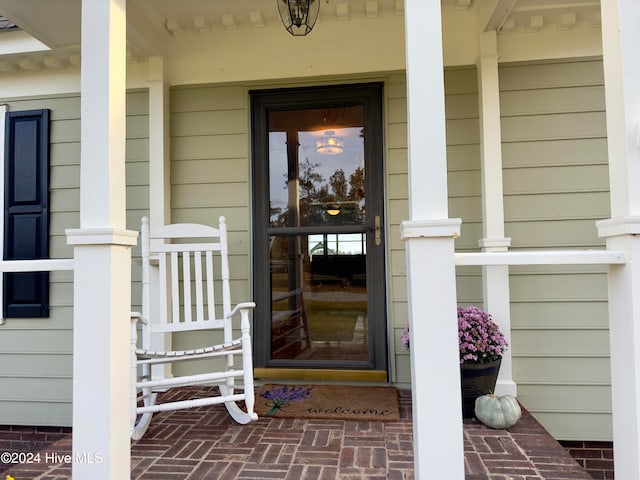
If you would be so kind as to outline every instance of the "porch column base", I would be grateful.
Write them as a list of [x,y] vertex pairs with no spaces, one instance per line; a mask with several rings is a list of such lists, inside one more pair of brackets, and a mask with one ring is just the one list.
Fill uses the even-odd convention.
[[640,297],[637,293],[640,282],[640,217],[634,216],[615,218],[596,222],[599,236],[606,238],[607,249],[626,252],[627,263],[610,265],[608,273],[610,342],[612,397],[613,437],[615,448],[615,476],[621,478],[640,478],[640,379]]
[[461,219],[439,219],[422,221],[406,221],[401,224],[401,237],[406,242],[411,365],[414,440],[415,478],[442,478],[464,480],[464,455],[456,306],[456,290],[454,252],[454,238],[460,235]]
[[130,478],[129,374],[130,370],[129,341],[130,329],[129,324],[130,308],[131,245],[136,244],[137,232],[110,228],[67,230],[68,243],[74,246],[74,315],[73,338],[73,463],[72,470],[74,478],[89,478],[99,480]]
[[[482,266],[484,301],[484,310],[490,313],[493,319],[499,327],[509,345],[511,345],[510,297],[509,280],[509,266],[498,265]],[[510,347],[503,355],[495,391],[495,395],[508,395],[517,396],[517,386],[513,380],[512,365],[512,351]],[[478,241],[483,252],[499,252],[507,251],[511,243],[511,238],[485,238]]]

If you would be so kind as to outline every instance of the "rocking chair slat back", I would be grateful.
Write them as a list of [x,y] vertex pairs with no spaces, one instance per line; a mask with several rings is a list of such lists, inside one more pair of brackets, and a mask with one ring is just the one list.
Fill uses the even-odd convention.
[[[157,257],[159,269],[159,284],[168,287],[159,293],[160,304],[159,321],[152,329],[159,332],[171,332],[202,329],[224,328],[224,341],[229,341],[232,337],[231,329],[225,326],[231,322],[225,319],[231,309],[229,269],[227,255],[226,223],[222,217],[218,228],[194,224],[177,224],[161,227],[150,232],[150,249],[147,253],[153,262]],[[168,243],[177,238],[217,240],[199,243]],[[215,262],[219,262],[218,277],[215,276]],[[220,315],[216,315],[216,301],[221,302],[218,306]],[[214,252],[220,252],[214,261]],[[143,316],[147,313],[143,305]]]

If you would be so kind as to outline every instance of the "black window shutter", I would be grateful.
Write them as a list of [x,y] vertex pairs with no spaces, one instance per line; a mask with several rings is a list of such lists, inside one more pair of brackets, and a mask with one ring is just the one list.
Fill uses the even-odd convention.
[[[49,255],[49,110],[29,110],[31,111],[8,112],[6,116],[5,129],[4,196],[4,260],[35,259],[46,259]],[[3,314],[5,318],[49,317],[49,272],[28,272],[26,273],[5,273],[3,280],[3,293],[4,297]]]

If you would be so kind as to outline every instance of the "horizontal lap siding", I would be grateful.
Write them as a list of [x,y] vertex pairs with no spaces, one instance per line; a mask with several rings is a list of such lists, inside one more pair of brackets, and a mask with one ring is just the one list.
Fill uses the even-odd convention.
[[[582,249],[604,248],[604,243],[597,235],[595,221],[609,216],[608,174],[602,65],[599,60],[561,63],[501,66],[500,73],[506,235],[512,239],[511,249],[575,248]],[[606,440],[611,438],[609,350],[606,268],[599,266],[525,266],[510,268],[513,371],[520,400],[557,439]]]
[[[455,240],[456,251],[478,251],[478,239],[482,237],[482,222],[477,79],[475,67],[445,70],[445,92],[449,217],[462,219],[461,236]],[[400,222],[409,218],[408,209],[406,89],[404,76],[399,76],[387,84],[387,108],[386,117],[388,134],[387,157],[387,205],[389,224],[389,267],[391,279],[388,293],[391,305],[392,333],[391,342],[394,346],[396,382],[401,385],[410,385],[410,361],[409,352],[403,349],[400,340],[400,335],[408,317],[407,300],[405,245],[400,239]],[[457,268],[456,282],[458,302],[482,304],[482,281],[480,268],[476,267]],[[425,152],[424,158],[428,158],[429,152]]]
[[400,223],[408,218],[408,189],[406,80],[404,74],[390,77],[385,85],[385,117],[386,139],[385,162],[386,173],[385,177],[387,233],[387,248],[388,302],[390,333],[391,337],[389,342],[392,346],[392,380],[401,385],[409,386],[411,381],[410,358],[407,351],[403,349],[400,340],[400,335],[408,318],[405,247],[400,237]]
[[[461,234],[455,241],[456,252],[479,251],[478,241],[482,236],[481,160],[480,155],[479,106],[477,84],[477,73],[475,68],[445,69],[445,96],[447,139],[447,183],[449,214],[449,218],[458,218],[462,219]],[[482,304],[482,276],[480,267],[456,267],[456,284],[457,300],[459,304]]]
[[[245,87],[212,87],[174,88],[171,93],[171,169],[172,221],[177,222],[183,221],[211,224],[221,215],[228,217],[230,236],[237,232],[238,239],[250,238],[250,217],[249,212],[251,195],[250,186],[248,93]],[[243,250],[242,255],[247,255],[249,244],[245,239]],[[248,280],[248,271],[243,271],[239,277]]]
[[[71,426],[73,313],[73,273],[65,271],[51,273],[50,298],[50,317],[35,319],[8,319],[0,330],[0,424]],[[66,243],[65,229],[79,227],[80,123],[80,97],[75,95],[42,98],[18,99],[3,99],[9,106],[9,111],[16,111],[47,108],[51,110],[50,141],[50,258],[73,258],[73,248]],[[126,151],[127,199],[127,227],[138,231],[141,216],[148,213],[148,107],[146,92],[132,92],[127,95],[127,136]],[[139,262],[134,262],[134,279],[139,277]],[[140,256],[135,247],[133,256]]]
[[[608,171],[601,62],[595,61],[532,65],[504,66],[500,68],[506,236],[512,239],[512,249],[604,248],[604,242],[596,236],[595,220],[609,217]],[[514,380],[518,383],[519,398],[556,437],[563,439],[609,439],[611,434],[606,268],[597,266],[533,267],[510,267],[512,339],[514,360]],[[449,216],[462,218],[462,234],[456,241],[456,251],[478,251],[478,240],[482,238],[482,224],[477,84],[475,68],[446,70],[445,74]],[[399,336],[407,317],[405,248],[399,238],[399,223],[409,217],[406,184],[406,114],[404,85],[398,85],[388,100],[387,198],[390,223],[390,292],[397,379],[399,383],[410,382],[409,354],[400,345]],[[458,303],[482,304],[481,268],[476,267],[457,267]]]
[[[176,88],[171,90],[171,206],[172,221],[216,224],[220,215],[226,216],[229,235],[229,257],[231,280],[232,303],[251,299],[251,221],[250,206],[251,202],[249,150],[250,146],[248,92],[244,85],[231,86],[207,86]],[[192,348],[194,344],[212,344],[222,340],[218,335],[207,332],[179,333],[173,335],[173,348]],[[205,361],[198,364],[173,366],[176,374],[191,374],[209,371]]]
[[[126,198],[126,228],[135,231],[140,231],[142,217],[149,216],[149,96],[147,91],[128,92],[126,99],[127,119],[125,152]],[[132,311],[141,311],[141,248],[139,238],[137,243],[132,249]]]

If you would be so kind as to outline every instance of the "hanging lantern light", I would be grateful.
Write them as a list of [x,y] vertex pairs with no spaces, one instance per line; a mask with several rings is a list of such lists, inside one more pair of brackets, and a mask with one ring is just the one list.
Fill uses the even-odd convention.
[[313,28],[318,17],[320,5],[320,0],[277,0],[279,14],[285,28],[291,35],[298,36],[303,36],[308,34]]

